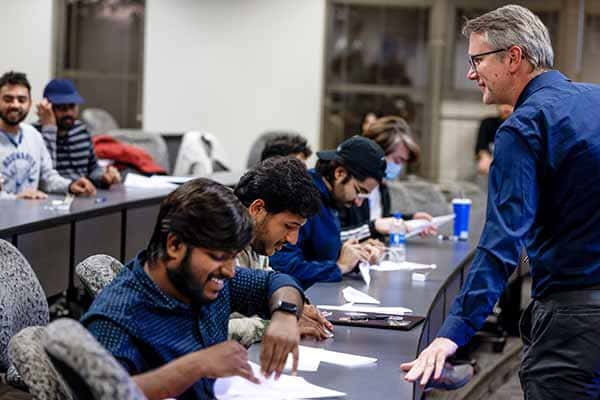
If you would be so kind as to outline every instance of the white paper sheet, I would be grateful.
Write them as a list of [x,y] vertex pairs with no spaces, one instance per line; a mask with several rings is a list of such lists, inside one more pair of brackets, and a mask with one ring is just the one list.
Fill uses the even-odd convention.
[[130,172],[126,176],[124,183],[124,186],[128,187],[143,188],[167,188],[174,189],[178,186],[167,182],[160,182],[152,179],[145,176]]
[[360,262],[359,264],[359,268],[360,274],[367,286],[369,286],[371,281],[370,270],[370,266],[368,263],[364,262]]
[[424,230],[427,226],[434,226],[438,228],[454,220],[455,216],[456,215],[452,214],[446,215],[435,217],[430,221],[425,220],[421,219],[415,219],[407,221],[406,220],[406,224],[408,231],[406,235],[406,239],[417,235]]
[[382,314],[399,315],[403,315],[407,313],[412,313],[413,310],[403,307],[384,307],[378,306],[360,305],[356,305],[351,303],[347,303],[341,306],[335,305],[318,305],[317,308],[324,310],[344,311],[355,312],[368,312]]
[[[322,349],[305,346],[299,346],[299,358],[298,371],[317,372],[322,356],[321,358]],[[293,364],[293,358],[291,353],[286,360],[285,369],[291,372]]]
[[321,358],[321,362],[333,364],[341,366],[350,367],[355,367],[367,365],[377,362],[377,358],[362,356],[348,353],[336,352],[328,350],[323,349],[320,354]]
[[417,270],[436,269],[438,265],[434,264],[423,264],[411,262],[406,261],[401,263],[397,263],[392,261],[383,261],[378,265],[373,265],[369,268],[373,271],[383,272],[396,271],[412,271]]
[[260,367],[254,363],[250,362],[255,375],[262,382],[259,384],[254,384],[243,378],[237,376],[217,379],[214,386],[215,395],[217,399],[224,400],[252,399],[271,400],[306,399],[332,397],[341,397],[347,394],[308,383],[304,378],[282,374],[279,380],[275,381],[274,378],[266,379],[260,374]]
[[160,183],[175,184],[183,184],[187,182],[196,178],[197,177],[189,176],[178,176],[158,175],[154,175],[150,177],[150,180]]
[[345,300],[351,303],[368,304],[380,304],[380,301],[370,296],[369,295],[349,286],[342,290]]

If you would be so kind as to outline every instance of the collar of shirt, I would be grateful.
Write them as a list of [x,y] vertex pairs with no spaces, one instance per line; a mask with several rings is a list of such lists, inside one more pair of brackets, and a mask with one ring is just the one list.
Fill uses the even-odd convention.
[[515,109],[519,107],[526,99],[539,90],[543,88],[548,86],[552,86],[558,81],[562,80],[571,81],[560,72],[556,70],[550,70],[542,73],[531,80],[530,80],[521,93],[515,105]]
[[23,135],[21,130],[19,127],[19,130],[16,135],[11,134],[1,130],[0,131],[10,142],[12,144],[17,148],[18,148],[20,144],[21,144],[23,139]]

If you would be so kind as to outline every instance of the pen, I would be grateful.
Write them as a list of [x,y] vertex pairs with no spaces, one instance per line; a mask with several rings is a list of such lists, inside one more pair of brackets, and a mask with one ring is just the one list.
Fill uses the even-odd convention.
[[99,203],[103,203],[103,202],[107,201],[107,198],[105,197],[97,197],[94,202],[97,204]]

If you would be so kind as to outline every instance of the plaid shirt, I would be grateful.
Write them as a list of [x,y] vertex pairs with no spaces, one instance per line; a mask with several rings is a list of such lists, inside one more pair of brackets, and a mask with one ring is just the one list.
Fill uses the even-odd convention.
[[[128,264],[121,274],[99,294],[81,321],[105,348],[112,353],[131,375],[147,372],[189,353],[203,349],[227,340],[229,314],[234,311],[247,315],[257,314],[265,318],[269,317],[268,300],[275,291],[284,286],[292,286],[302,291],[291,277],[273,272],[237,268],[235,277],[227,282],[215,301],[198,309],[172,298],[158,288],[144,270],[146,255],[144,251]],[[214,379],[202,378],[178,398],[183,400],[214,399],[213,389]]]

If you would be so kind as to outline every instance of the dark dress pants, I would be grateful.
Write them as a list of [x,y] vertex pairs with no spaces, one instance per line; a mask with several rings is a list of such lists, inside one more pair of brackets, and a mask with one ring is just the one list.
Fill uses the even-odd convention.
[[543,299],[532,301],[523,314],[520,324],[521,334],[524,344],[524,353],[519,375],[526,400],[573,400],[600,399],[600,290],[580,290],[552,294]]

